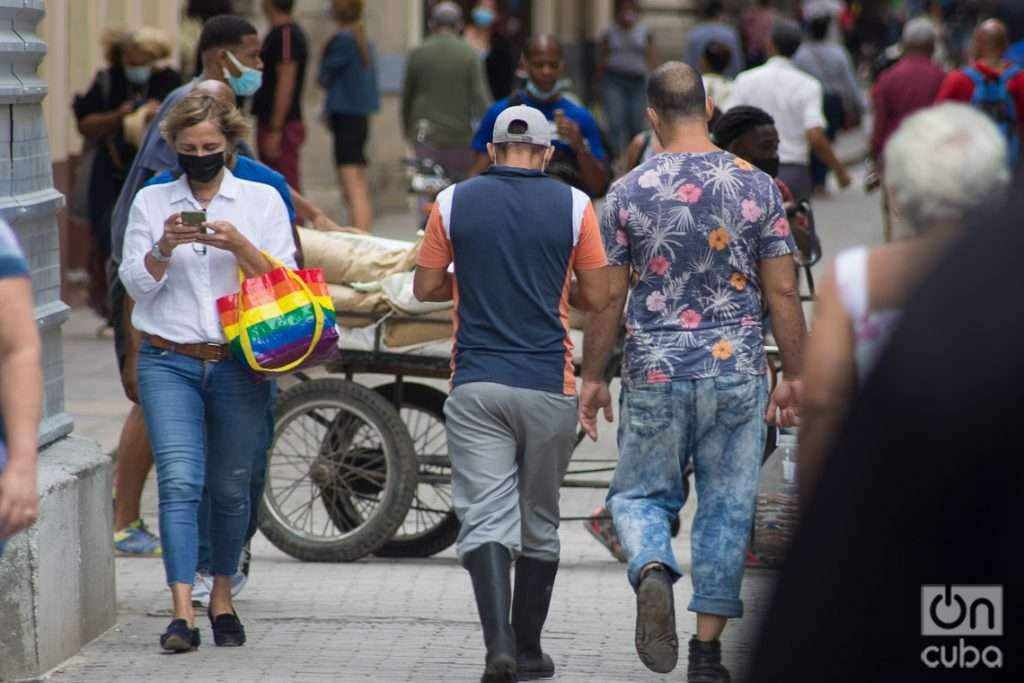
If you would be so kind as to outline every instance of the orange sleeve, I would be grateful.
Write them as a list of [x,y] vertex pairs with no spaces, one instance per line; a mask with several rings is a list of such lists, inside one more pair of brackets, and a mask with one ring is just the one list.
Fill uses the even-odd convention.
[[599,227],[592,203],[588,203],[585,209],[581,225],[579,239],[575,249],[574,269],[579,270],[589,270],[601,268],[607,266],[608,262]]
[[451,263],[453,259],[451,244],[446,235],[442,217],[436,202],[428,219],[424,239],[417,260],[417,265],[426,268],[447,268]]

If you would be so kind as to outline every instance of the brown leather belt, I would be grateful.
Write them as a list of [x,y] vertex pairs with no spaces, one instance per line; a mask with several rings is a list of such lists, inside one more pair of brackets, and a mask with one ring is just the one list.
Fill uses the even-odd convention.
[[208,362],[220,362],[231,357],[229,345],[225,344],[201,343],[190,343],[184,344],[172,342],[156,335],[144,334],[144,339],[156,348],[168,350]]

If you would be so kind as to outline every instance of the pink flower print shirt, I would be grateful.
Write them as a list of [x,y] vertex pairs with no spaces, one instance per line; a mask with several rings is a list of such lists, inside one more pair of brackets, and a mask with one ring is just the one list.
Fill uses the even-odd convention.
[[657,383],[717,376],[724,373],[763,374],[766,370],[761,321],[763,305],[759,271],[760,259],[789,256],[795,249],[780,193],[772,178],[730,153],[718,152],[703,154],[662,154],[644,163],[616,184],[607,197],[602,219],[602,236],[611,266],[629,265],[636,275],[627,307],[625,356],[623,378],[627,384]]

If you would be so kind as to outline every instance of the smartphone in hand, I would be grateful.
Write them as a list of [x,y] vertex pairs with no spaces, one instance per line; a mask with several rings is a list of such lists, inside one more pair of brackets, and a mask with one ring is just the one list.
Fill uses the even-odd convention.
[[197,231],[203,234],[207,234],[207,228],[205,224],[206,219],[206,215],[205,211],[186,211],[181,213],[181,220],[184,225],[195,227]]

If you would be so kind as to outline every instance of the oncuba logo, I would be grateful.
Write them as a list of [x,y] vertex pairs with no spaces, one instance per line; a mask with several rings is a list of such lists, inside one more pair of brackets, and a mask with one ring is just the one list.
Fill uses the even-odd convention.
[[971,669],[981,666],[992,669],[1003,667],[1003,653],[996,645],[970,644],[965,638],[999,637],[1003,635],[1003,587],[999,585],[922,585],[921,602],[921,634],[926,637],[959,637],[955,643],[932,644],[925,647],[921,654],[921,660],[928,668]]

